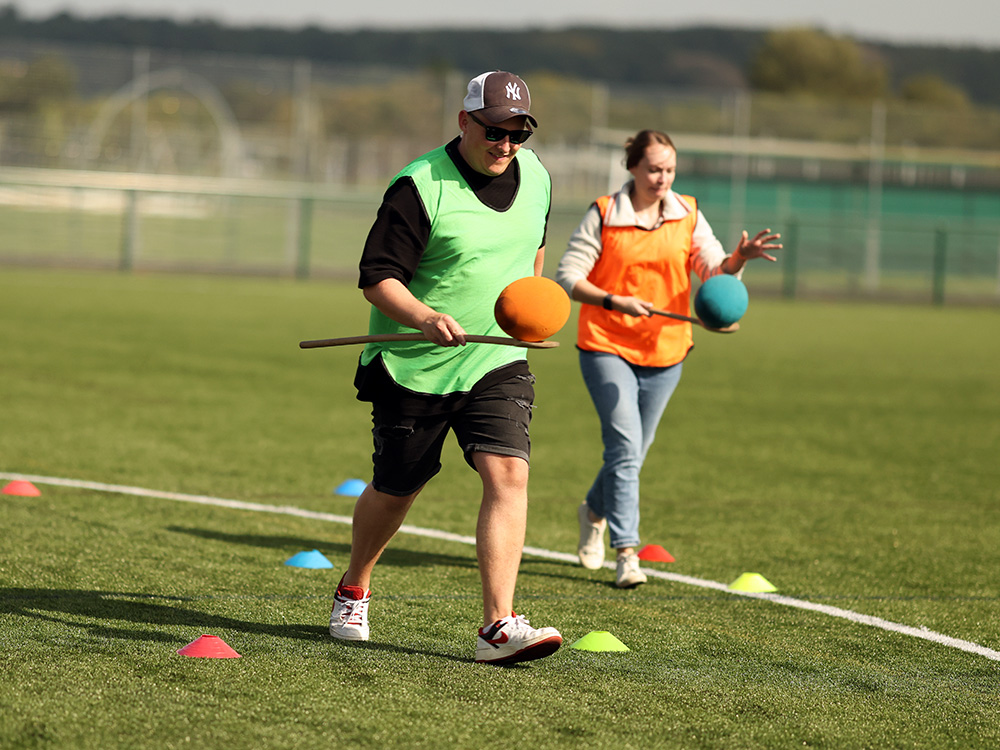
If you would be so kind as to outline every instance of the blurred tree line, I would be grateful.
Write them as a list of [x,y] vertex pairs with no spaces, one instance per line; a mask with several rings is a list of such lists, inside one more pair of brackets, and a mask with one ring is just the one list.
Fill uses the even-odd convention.
[[[318,62],[414,68],[445,67],[468,72],[492,69],[501,61],[517,61],[517,71],[526,74],[546,71],[570,78],[620,84],[705,88],[752,88],[768,90],[805,86],[814,92],[871,97],[906,92],[911,96],[937,96],[944,87],[980,105],[1000,106],[1000,49],[893,44],[836,37],[812,28],[769,32],[731,28],[632,29],[574,28],[559,30],[488,31],[458,30],[383,31],[375,30],[338,31],[311,26],[295,29],[264,27],[229,27],[210,20],[179,21],[131,18],[119,15],[83,19],[65,11],[44,19],[24,18],[13,3],[0,6],[0,39],[60,41],[124,47],[147,47],[306,59]],[[933,87],[910,85],[911,80],[935,75]],[[801,75],[782,81],[784,73]]]
[[[225,54],[280,61],[290,71],[297,60],[360,69],[373,66],[396,71],[382,80],[315,75],[310,81],[307,112],[290,75],[283,85],[263,85],[254,66],[237,64],[215,83],[245,138],[264,144],[257,151],[282,153],[271,172],[296,172],[288,139],[311,143],[382,138],[387,150],[402,131],[429,149],[442,140],[442,126],[433,113],[443,113],[447,129],[449,103],[460,98],[467,74],[498,67],[514,68],[531,82],[534,110],[545,123],[545,135],[572,144],[589,142],[593,125],[628,129],[648,122],[670,132],[733,134],[732,115],[717,103],[724,95],[741,92],[753,95],[753,114],[747,135],[858,144],[872,137],[872,102],[886,102],[897,142],[921,146],[1000,150],[1000,51],[887,47],[807,28],[780,29],[767,32],[712,28],[652,31],[589,29],[511,32],[426,31],[414,32],[338,32],[319,29],[227,28],[210,21],[177,22],[110,17],[81,20],[65,12],[40,21],[22,18],[13,5],[0,7],[0,163],[17,164],[13,150],[50,157],[49,166],[86,165],[72,134],[85,132],[113,92],[94,83],[105,80],[104,71],[93,71],[97,57],[78,65],[57,54],[8,54],[32,39],[87,44],[90,49],[118,49],[119,61],[107,65],[131,75],[131,49],[169,50],[188,65],[197,55]],[[187,149],[189,162],[213,172],[210,156],[219,150],[207,112],[188,91],[151,91],[144,116],[148,142],[142,147],[178,158]],[[132,125],[126,115],[112,121],[104,138],[118,144],[103,155],[110,161],[115,151],[131,151]],[[714,92],[715,99],[666,95],[677,91]],[[412,101],[420,101],[431,117],[413,118]],[[298,154],[300,161],[337,158],[314,152]]]

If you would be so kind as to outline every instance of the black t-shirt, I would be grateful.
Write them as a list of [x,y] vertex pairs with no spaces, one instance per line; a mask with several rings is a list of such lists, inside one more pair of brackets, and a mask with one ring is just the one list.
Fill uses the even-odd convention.
[[[389,278],[394,278],[408,286],[420,262],[429,238],[430,222],[413,180],[407,176],[393,183],[385,193],[375,221],[368,234],[359,266],[360,270],[359,288],[367,287]],[[495,177],[482,174],[472,169],[458,152],[459,136],[446,145],[446,151],[473,192],[485,206],[499,212],[509,209],[517,194],[520,182],[520,171],[516,158],[504,172]],[[547,231],[547,213],[542,245]]]

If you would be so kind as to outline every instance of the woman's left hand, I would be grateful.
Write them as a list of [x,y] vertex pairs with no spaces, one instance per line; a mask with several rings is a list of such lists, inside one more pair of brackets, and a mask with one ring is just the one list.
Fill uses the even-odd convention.
[[768,228],[757,233],[753,239],[749,239],[748,231],[744,230],[738,246],[735,253],[745,260],[757,258],[763,258],[770,261],[776,261],[776,258],[765,251],[782,249],[784,245],[774,242],[782,236],[778,233],[774,233]]

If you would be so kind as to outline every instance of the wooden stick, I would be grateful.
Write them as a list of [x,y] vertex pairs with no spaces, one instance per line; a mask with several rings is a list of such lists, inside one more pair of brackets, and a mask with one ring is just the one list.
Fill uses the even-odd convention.
[[[366,344],[370,342],[419,341],[427,341],[422,333],[403,333],[401,334],[386,334],[354,336],[338,338],[301,341],[298,346],[303,349],[338,346],[356,344]],[[560,343],[553,341],[530,342],[506,337],[476,335],[466,335],[466,341],[473,343],[483,343],[513,346],[536,349],[545,349],[558,347]]]
[[708,326],[698,318],[662,310],[655,309],[651,309],[650,313],[677,320],[686,321],[700,326],[709,331],[720,333],[732,333],[740,329],[739,323],[737,322],[723,328],[714,328]]

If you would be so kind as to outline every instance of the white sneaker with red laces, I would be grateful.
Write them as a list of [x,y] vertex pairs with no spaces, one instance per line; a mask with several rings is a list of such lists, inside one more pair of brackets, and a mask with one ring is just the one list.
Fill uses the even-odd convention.
[[354,641],[368,641],[370,632],[367,617],[368,606],[371,600],[371,591],[365,591],[359,587],[339,585],[337,589],[331,613],[329,631],[331,636],[338,639]]
[[537,629],[531,627],[527,619],[512,612],[510,616],[497,621],[490,626],[479,630],[475,662],[480,663],[508,664],[542,658],[555,652],[562,643],[562,636],[555,628],[549,627]]

